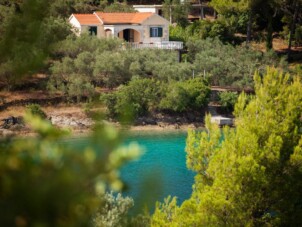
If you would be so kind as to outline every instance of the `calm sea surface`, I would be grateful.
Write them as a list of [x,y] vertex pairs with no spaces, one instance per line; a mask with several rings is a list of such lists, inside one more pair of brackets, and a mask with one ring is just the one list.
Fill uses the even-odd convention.
[[186,168],[186,163],[185,142],[187,134],[182,132],[163,133],[163,132],[153,132],[145,133],[141,134],[137,133],[130,136],[126,142],[136,141],[144,148],[145,152],[143,156],[137,161],[127,164],[121,171],[121,177],[129,186],[128,190],[125,194],[133,197],[136,201],[140,201],[141,197],[148,200],[151,204],[157,201],[163,201],[163,199],[169,195],[178,197],[178,204],[190,197],[192,190],[192,186],[194,182],[194,173]]
[[[126,164],[121,170],[121,178],[126,184],[126,189],[123,194],[134,198],[136,204],[141,207],[146,205],[150,208],[154,207],[156,201],[162,201],[169,195],[178,197],[178,204],[179,204],[190,197],[194,180],[194,173],[190,171],[186,168],[186,163],[185,142],[187,134],[183,132],[144,132],[142,133],[136,132],[129,135],[124,144],[128,144],[134,141],[138,143],[144,150],[144,153],[139,160]],[[87,139],[83,138],[69,140],[72,145],[75,145],[79,148],[84,147],[87,143]]]

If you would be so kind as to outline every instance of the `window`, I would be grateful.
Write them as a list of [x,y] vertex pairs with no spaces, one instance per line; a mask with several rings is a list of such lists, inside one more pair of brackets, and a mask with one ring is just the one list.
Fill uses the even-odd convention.
[[162,37],[163,35],[163,28],[161,27],[150,27],[150,37]]
[[163,14],[162,9],[159,9],[158,11],[158,15],[162,16]]
[[89,29],[89,34],[92,35],[97,35],[97,26],[90,26]]

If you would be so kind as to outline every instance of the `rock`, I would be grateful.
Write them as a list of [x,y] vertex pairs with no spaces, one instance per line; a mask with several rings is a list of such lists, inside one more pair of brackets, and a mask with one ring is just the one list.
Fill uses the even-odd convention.
[[4,137],[8,137],[13,136],[16,134],[12,131],[7,129],[0,129],[0,135]]
[[156,125],[156,120],[155,120],[152,118],[146,118],[145,123],[151,125]]
[[10,129],[12,126],[17,125],[24,126],[23,118],[19,116],[18,117],[10,116],[7,118],[5,118],[0,121],[3,121],[3,123],[1,127],[5,129]]
[[81,122],[77,122],[78,125],[76,125],[80,128],[86,128],[86,125],[82,124]]
[[76,120],[71,120],[69,124],[71,126],[75,126],[73,127],[78,126],[78,122],[74,121]]

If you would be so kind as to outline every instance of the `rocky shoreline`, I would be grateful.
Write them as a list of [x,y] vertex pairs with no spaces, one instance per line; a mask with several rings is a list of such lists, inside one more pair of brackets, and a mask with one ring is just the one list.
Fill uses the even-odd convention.
[[[132,124],[129,128],[130,131],[186,131],[191,128],[191,129],[195,129],[202,128],[204,125],[201,117],[197,117],[191,116],[191,118],[185,117],[176,117],[164,115],[158,114],[160,115],[144,117],[137,118],[133,125]],[[57,113],[56,111],[48,113],[48,119],[55,127],[62,128],[70,130],[72,135],[81,135],[88,134],[91,130],[94,124],[94,121],[84,113],[78,112],[68,112],[68,109],[66,113]],[[9,119],[19,119],[20,117],[9,116],[8,118],[1,120],[4,122],[0,128],[0,137],[19,136],[30,136],[34,135],[34,133],[29,126],[23,123],[23,121],[9,121]],[[116,127],[120,127],[119,123],[108,121]],[[5,121],[7,123],[4,125]]]

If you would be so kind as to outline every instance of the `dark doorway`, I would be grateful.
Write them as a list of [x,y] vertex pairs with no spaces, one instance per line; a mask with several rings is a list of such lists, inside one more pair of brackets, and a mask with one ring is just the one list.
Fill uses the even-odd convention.
[[134,30],[130,29],[127,29],[123,30],[123,37],[125,41],[130,42],[134,42]]
[[158,11],[158,15],[163,16],[163,14],[162,9],[159,9]]

